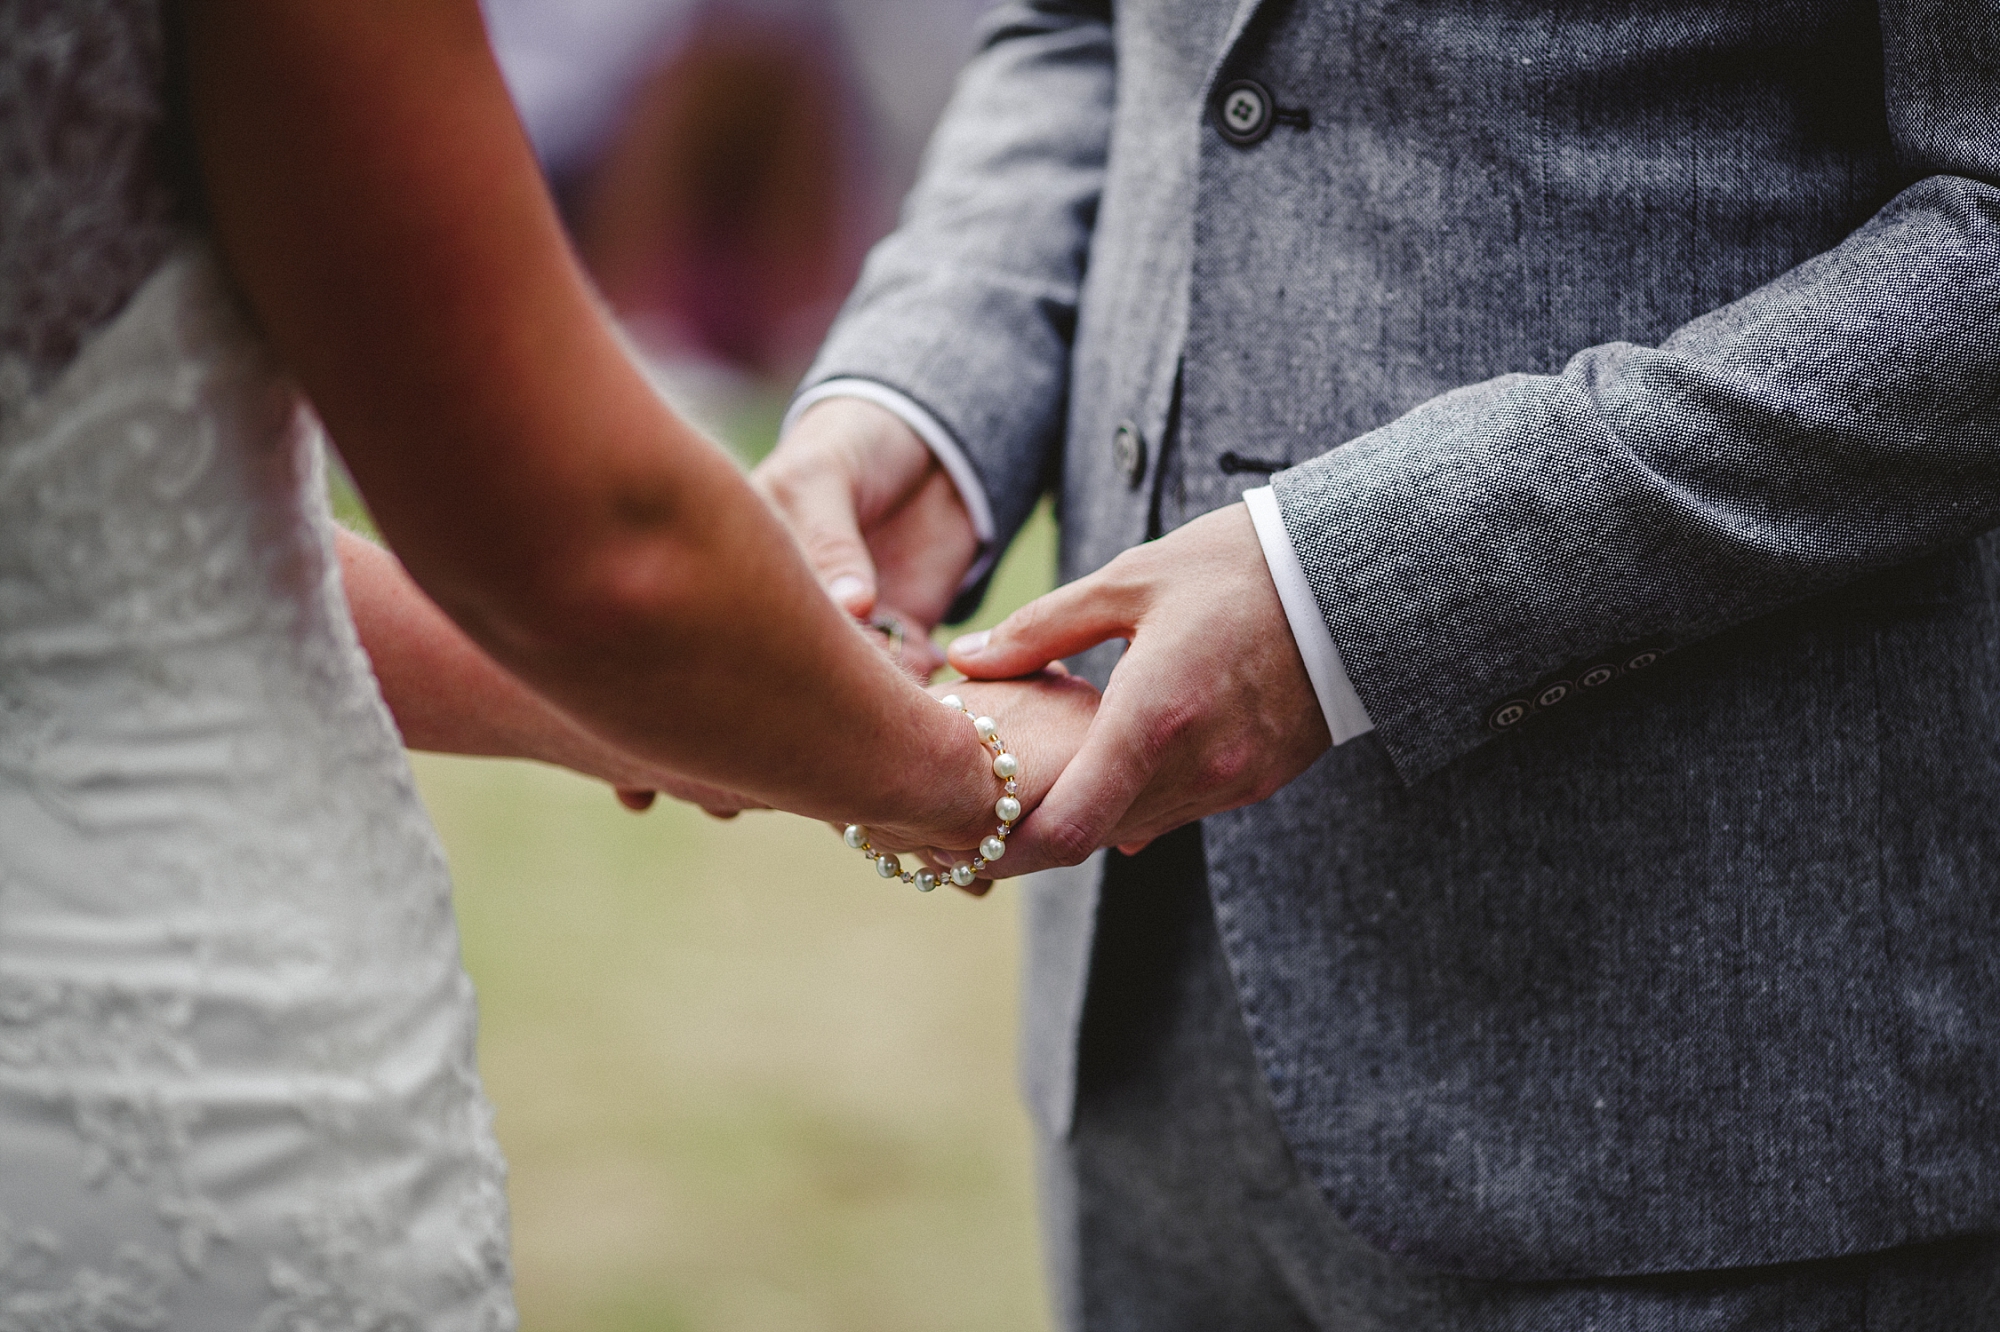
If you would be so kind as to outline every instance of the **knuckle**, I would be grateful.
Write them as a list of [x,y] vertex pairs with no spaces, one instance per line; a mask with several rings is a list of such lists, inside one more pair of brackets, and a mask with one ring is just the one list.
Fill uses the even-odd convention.
[[779,517],[784,524],[795,532],[803,531],[808,525],[814,507],[809,489],[784,476],[773,475],[753,477],[752,484],[763,500]]
[[1072,866],[1082,863],[1097,849],[1099,841],[1097,829],[1076,818],[1059,818],[1042,832],[1042,842],[1053,864]]
[[810,565],[821,572],[846,572],[850,566],[865,567],[864,548],[859,541],[842,532],[817,529],[800,534],[800,543]]
[[1032,641],[1043,636],[1053,619],[1053,609],[1045,604],[1045,599],[1030,602],[1013,612],[994,629],[990,642],[995,646],[1012,646],[1024,640]]
[[793,444],[789,448],[782,445],[751,473],[752,482],[773,505],[789,513],[809,510],[823,497],[850,492],[844,471],[819,451]]
[[[1186,748],[1195,737],[1202,713],[1201,708],[1187,701],[1174,699],[1165,701],[1156,707],[1136,731],[1137,758],[1143,769],[1149,772],[1156,771],[1170,760],[1175,752]],[[1196,764],[1205,763],[1211,756],[1203,753]]]
[[1198,764],[1194,773],[1196,790],[1206,795],[1212,795],[1233,785],[1234,773],[1230,764],[1221,755],[1206,755]]
[[750,473],[751,483],[775,503],[783,503],[795,499],[802,488],[802,479],[795,449],[788,449],[781,445]]
[[1135,614],[1147,604],[1153,577],[1152,567],[1154,552],[1142,546],[1128,549],[1115,558],[1096,576],[1099,581],[1100,593],[1126,613]]
[[1221,793],[1254,786],[1253,768],[1254,755],[1250,747],[1237,741],[1214,745],[1203,754],[1197,769],[1202,788],[1207,791]]

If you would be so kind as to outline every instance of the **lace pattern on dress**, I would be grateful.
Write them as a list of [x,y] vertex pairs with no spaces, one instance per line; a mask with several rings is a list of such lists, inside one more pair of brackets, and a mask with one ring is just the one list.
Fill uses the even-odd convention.
[[164,257],[173,239],[176,202],[163,162],[165,61],[159,0],[0,0],[0,420],[51,381],[75,354],[86,334],[117,312]]
[[155,1332],[164,1327],[168,1315],[163,1299],[169,1275],[157,1259],[136,1249],[119,1254],[108,1269],[84,1268],[65,1273],[60,1240],[49,1231],[18,1226],[0,1214],[0,1332]]
[[49,387],[0,428],[0,1205],[0,1332],[208,1332],[503,1332],[512,1327],[503,1176],[474,1062],[472,994],[460,964],[444,862],[348,616],[332,548],[319,427],[244,320],[214,258],[198,240],[177,251]]

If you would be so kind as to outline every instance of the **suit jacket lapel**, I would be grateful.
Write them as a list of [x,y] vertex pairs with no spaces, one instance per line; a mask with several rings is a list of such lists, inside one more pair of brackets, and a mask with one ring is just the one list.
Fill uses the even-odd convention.
[[[1208,73],[1202,96],[1204,106],[1214,88],[1220,70],[1264,0],[1235,0],[1234,13]],[[1194,0],[1195,4],[1204,0]]]

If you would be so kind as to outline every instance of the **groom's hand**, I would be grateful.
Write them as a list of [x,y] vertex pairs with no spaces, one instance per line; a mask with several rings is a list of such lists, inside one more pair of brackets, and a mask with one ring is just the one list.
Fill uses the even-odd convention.
[[859,619],[887,613],[905,623],[905,661],[924,674],[942,663],[927,639],[949,607],[978,550],[978,538],[957,489],[919,436],[894,413],[860,398],[831,398],[811,406],[752,475],[753,482],[785,519],[832,599]]
[[1262,800],[1289,782],[1330,746],[1329,731],[1289,627],[1246,508],[1238,504],[1204,516],[1162,539],[1128,550],[1101,570],[1025,606],[986,635],[969,635],[950,645],[949,660],[969,677],[996,679],[1019,675],[1113,638],[1129,640],[1083,746],[1012,840],[1005,873],[1080,862],[1101,845],[1131,848],[1203,816]]

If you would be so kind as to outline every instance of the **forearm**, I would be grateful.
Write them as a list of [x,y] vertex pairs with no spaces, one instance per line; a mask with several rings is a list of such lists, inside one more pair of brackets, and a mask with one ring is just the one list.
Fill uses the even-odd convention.
[[344,587],[357,632],[407,747],[456,754],[543,760],[610,777],[638,778],[639,763],[598,740],[489,657],[422,592],[391,553],[359,536],[341,529],[336,542]]
[[214,221],[228,261],[273,343],[303,382],[334,435],[391,547],[424,590],[485,654],[635,759],[810,814],[944,826],[982,824],[986,779],[975,749],[823,595],[780,525],[723,452],[679,422],[632,365],[572,258],[486,47],[475,4],[352,7],[342,0],[206,0],[188,6],[191,101]]
[[635,810],[647,809],[655,792],[664,792],[727,817],[747,806],[744,797],[645,763],[595,735],[492,660],[417,587],[392,553],[342,528],[335,538],[346,596],[363,650],[368,654],[384,699],[408,748],[445,753],[542,761],[605,781]]
[[1587,672],[1616,647],[1682,645],[1987,530],[2000,516],[2000,190],[1976,180],[1938,176],[1913,187],[1842,245],[1650,348],[1620,344],[1584,350],[1558,375],[1507,377],[1445,395],[1366,437],[1273,479],[1276,492],[1356,689],[1404,775],[1415,778],[1515,724],[1495,709]]

